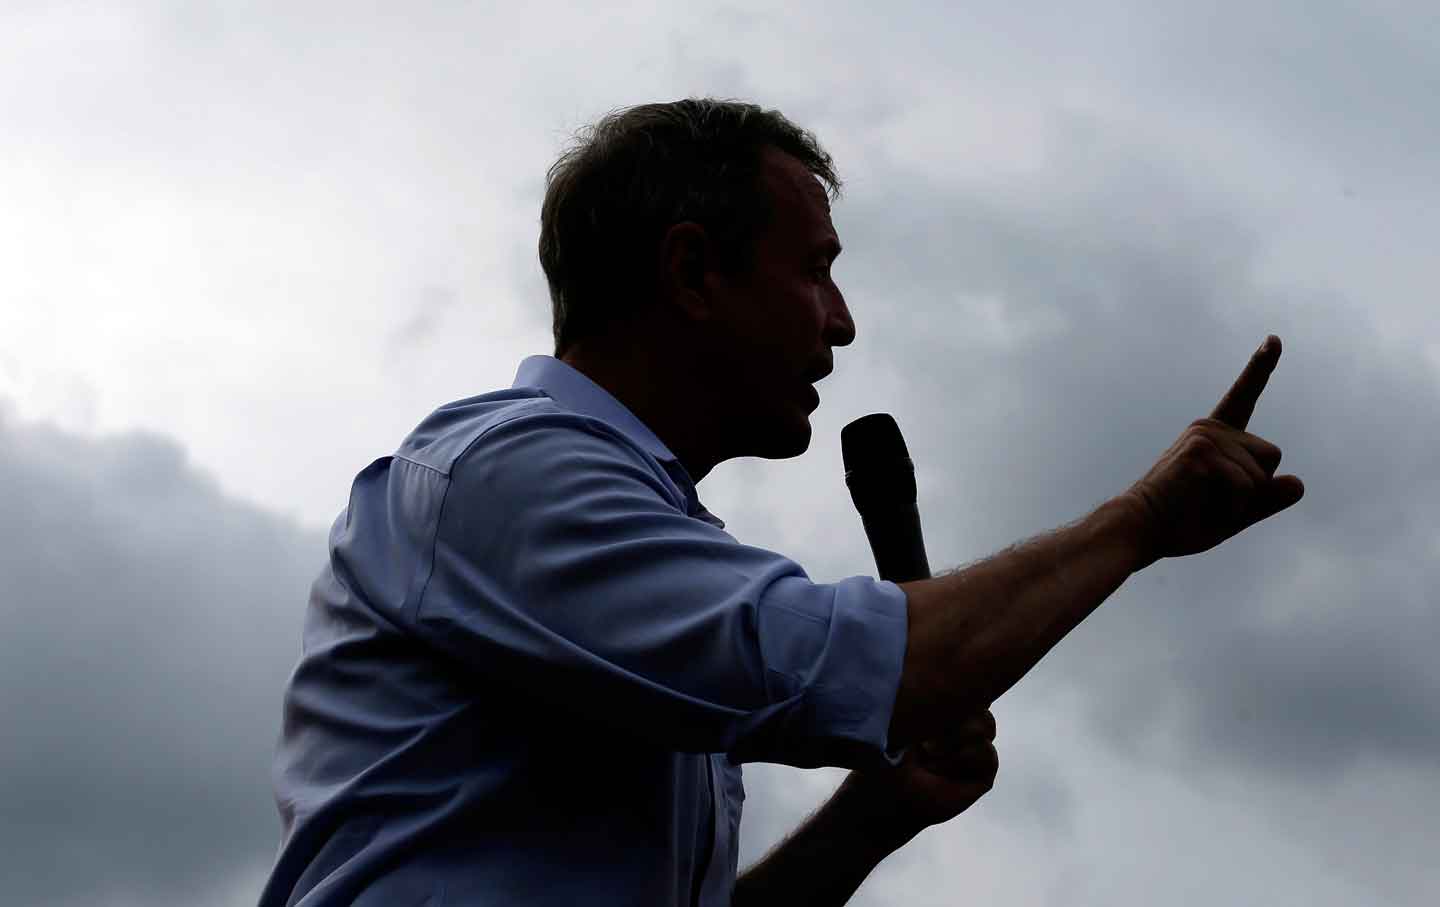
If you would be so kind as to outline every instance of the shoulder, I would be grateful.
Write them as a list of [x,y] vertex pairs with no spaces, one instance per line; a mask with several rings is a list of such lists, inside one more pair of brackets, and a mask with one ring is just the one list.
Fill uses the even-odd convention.
[[527,414],[559,409],[549,398],[524,389],[511,389],[463,399],[440,406],[417,425],[401,443],[394,456],[427,467],[446,476],[450,475],[458,461],[488,432],[500,424]]
[[561,493],[590,477],[603,476],[613,482],[638,483],[683,508],[684,495],[654,457],[619,430],[600,419],[563,408],[551,398],[527,389],[513,389],[447,403],[428,416],[402,443],[394,456],[445,475],[452,483],[463,487],[481,484],[519,496]]

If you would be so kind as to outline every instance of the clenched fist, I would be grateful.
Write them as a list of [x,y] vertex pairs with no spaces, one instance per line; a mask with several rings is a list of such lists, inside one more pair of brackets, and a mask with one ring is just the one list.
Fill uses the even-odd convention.
[[1151,470],[1124,494],[1136,504],[1148,527],[1142,536],[1147,547],[1141,567],[1163,558],[1185,556],[1206,551],[1254,524],[1292,506],[1304,496],[1304,485],[1296,475],[1274,476],[1281,460],[1281,450],[1273,444],[1244,430],[1281,354],[1281,339],[1271,334],[1209,417],[1192,422]]
[[996,720],[988,709],[957,723],[941,736],[909,748],[900,766],[852,772],[839,790],[842,799],[864,818],[864,824],[879,836],[905,841],[929,826],[946,822],[963,812],[993,788],[999,765],[998,752],[995,746]]

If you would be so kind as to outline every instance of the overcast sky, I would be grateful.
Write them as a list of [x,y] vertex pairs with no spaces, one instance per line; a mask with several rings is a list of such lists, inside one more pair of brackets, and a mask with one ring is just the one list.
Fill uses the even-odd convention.
[[[1279,445],[1308,492],[1297,507],[1202,556],[1159,564],[1134,578],[995,706],[1002,766],[994,791],[962,817],[924,834],[881,866],[852,902],[862,907],[965,905],[1433,905],[1440,885],[1440,447],[1440,342],[1434,246],[1440,207],[1440,8],[1429,2],[1134,2],[1058,3],[512,4],[6,3],[0,6],[0,719],[0,899],[15,904],[251,905],[279,842],[267,773],[307,592],[353,477],[440,403],[508,386],[523,356],[550,352],[549,307],[535,249],[544,172],[574,130],[616,106],[696,95],[735,96],[777,108],[818,134],[847,184],[834,218],[846,251],[835,267],[859,328],[824,384],[811,450],[793,461],[732,460],[699,486],[703,500],[740,540],[788,553],[824,582],[874,570],[840,475],[839,429],[866,412],[893,412],[916,459],[929,560],[940,571],[1078,518],[1140,477],[1190,420],[1206,415],[1268,332],[1286,347],[1249,429]],[[747,765],[742,869],[820,805],[844,771]]]

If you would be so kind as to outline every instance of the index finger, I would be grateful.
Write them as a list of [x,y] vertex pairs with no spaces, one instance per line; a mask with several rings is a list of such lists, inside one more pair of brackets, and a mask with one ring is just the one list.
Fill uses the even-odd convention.
[[1253,356],[1239,377],[1211,414],[1210,418],[1240,430],[1245,430],[1261,393],[1264,389],[1281,353],[1281,342],[1278,336],[1270,335]]

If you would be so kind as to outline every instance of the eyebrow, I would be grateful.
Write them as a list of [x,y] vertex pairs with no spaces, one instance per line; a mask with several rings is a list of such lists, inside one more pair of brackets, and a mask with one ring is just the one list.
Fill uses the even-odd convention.
[[828,237],[816,247],[816,251],[822,253],[827,253],[832,261],[843,252],[843,245],[835,237]]

